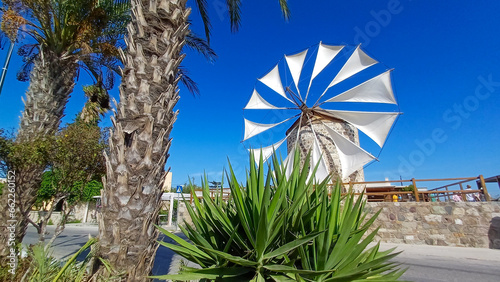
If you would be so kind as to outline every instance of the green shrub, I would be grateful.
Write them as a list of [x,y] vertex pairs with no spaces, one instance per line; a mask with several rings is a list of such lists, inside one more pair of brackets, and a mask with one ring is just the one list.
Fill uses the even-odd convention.
[[31,246],[28,252],[28,257],[22,260],[22,267],[16,268],[16,279],[21,277],[21,281],[39,282],[54,281],[86,281],[88,277],[87,269],[90,261],[95,255],[92,250],[83,260],[77,263],[76,259],[80,254],[97,242],[97,239],[92,238],[80,249],[63,265],[61,261],[52,257],[52,254],[48,247],[39,244]]
[[79,219],[72,219],[74,220],[70,220],[65,223],[69,224],[74,224],[81,223],[83,222]]
[[[398,254],[391,251],[380,252],[378,244],[371,248],[367,249],[368,244],[372,241],[378,230],[366,234],[378,214],[368,220],[364,211],[365,201],[362,196],[356,198],[353,193],[341,197],[339,181],[330,198],[327,187],[328,179],[316,185],[311,181],[307,169],[301,171],[299,155],[297,150],[291,175],[287,177],[284,169],[274,155],[266,177],[262,156],[258,167],[252,160],[245,187],[239,184],[231,167],[227,176],[232,197],[227,201],[222,201],[222,194],[211,199],[207,179],[202,183],[203,197],[201,201],[193,196],[195,209],[185,202],[194,226],[187,225],[180,228],[192,244],[161,228],[162,232],[178,244],[159,242],[190,261],[200,265],[202,269],[185,267],[176,275],[166,275],[154,277],[161,279],[184,280],[204,279],[208,280],[259,281],[346,281],[368,279],[379,281],[397,280],[404,272],[389,260]],[[309,167],[310,157],[305,158],[304,167]]]
[[411,184],[402,188],[402,191],[409,191],[413,192],[414,190],[414,186]]

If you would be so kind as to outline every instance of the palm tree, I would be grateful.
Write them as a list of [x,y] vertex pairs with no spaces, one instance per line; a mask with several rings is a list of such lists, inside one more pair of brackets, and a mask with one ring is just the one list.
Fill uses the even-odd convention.
[[[26,94],[25,105],[15,143],[24,144],[35,142],[55,134],[59,126],[68,99],[74,87],[79,68],[82,67],[98,76],[100,66],[104,65],[112,68],[116,62],[117,50],[115,44],[120,34],[124,34],[125,30],[118,27],[126,25],[120,23],[128,19],[127,1],[116,0],[2,0],[3,10],[1,26],[4,33],[15,34],[19,31],[35,40],[35,44],[26,45],[19,50],[27,57],[27,66],[21,74],[21,78],[27,79],[26,73],[30,73],[30,83]],[[36,197],[45,163],[27,162],[14,164],[16,189],[16,242],[21,242],[27,227],[27,217]],[[7,209],[2,209],[1,213],[0,240],[0,254],[4,259],[7,249],[7,232],[5,223],[8,218]],[[0,204],[4,205],[8,200],[5,192],[0,199]]]
[[[123,74],[120,87],[120,103],[112,120],[113,128],[109,140],[110,153],[105,155],[107,168],[106,180],[102,194],[102,215],[99,222],[100,256],[109,262],[113,269],[119,273],[126,273],[128,281],[145,281],[153,265],[157,244],[158,231],[154,226],[158,221],[163,181],[166,173],[164,169],[171,141],[169,136],[178,113],[174,108],[179,98],[177,85],[181,78],[178,74],[178,68],[185,55],[181,53],[189,28],[188,17],[192,9],[186,7],[186,0],[131,0],[132,20],[128,26],[127,51],[122,57],[124,64]],[[226,0],[230,16],[232,29],[236,31],[240,22],[240,0]],[[206,0],[196,0],[197,4],[206,28],[207,40],[210,29],[206,7]],[[101,265],[95,275],[109,277],[109,270]],[[283,13],[287,18],[288,12],[286,0],[279,0]]]

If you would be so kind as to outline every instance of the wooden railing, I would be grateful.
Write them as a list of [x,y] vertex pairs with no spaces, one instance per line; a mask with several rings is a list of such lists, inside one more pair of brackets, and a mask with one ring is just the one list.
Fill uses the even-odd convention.
[[[477,177],[453,178],[433,179],[420,179],[398,180],[373,181],[359,182],[348,182],[342,184],[344,194],[353,186],[356,195],[360,195],[364,190],[364,194],[369,201],[376,201],[391,202],[395,201],[402,202],[413,201],[418,202],[441,201],[453,201],[453,195],[459,195],[461,201],[467,201],[467,194],[478,195],[485,201],[491,201],[483,176],[481,175]],[[429,182],[433,184],[446,181],[451,183],[440,185],[436,188],[421,190],[418,189],[424,187],[423,183]],[[224,188],[222,192],[224,201],[231,197],[230,189]],[[464,189],[463,184],[467,183],[471,184],[475,182],[478,189]],[[219,196],[221,192],[218,188],[217,190],[210,191],[210,197],[215,198],[217,193]],[[403,190],[410,185],[414,186],[412,191]],[[193,202],[192,194],[189,201]],[[399,182],[400,186],[393,185]],[[201,199],[201,195],[196,196]],[[335,186],[331,185],[332,189]]]
[[[491,201],[484,179],[485,178],[481,175],[477,177],[454,178],[434,179],[421,179],[399,180],[372,181],[364,182],[351,182],[343,183],[344,192],[353,186],[357,195],[362,194],[358,191],[363,191],[367,197],[368,201],[373,200],[389,202],[392,201],[452,201],[453,195],[459,195],[461,201],[467,201],[467,194],[479,195],[482,200]],[[423,190],[419,190],[420,184],[427,182],[435,183],[444,181],[453,182],[435,188]],[[464,189],[463,184],[476,182],[477,189]],[[412,192],[404,189],[410,185],[414,186]],[[394,186],[393,183],[400,183],[400,186]],[[407,182],[407,186],[402,184]],[[382,198],[375,196],[383,196]]]

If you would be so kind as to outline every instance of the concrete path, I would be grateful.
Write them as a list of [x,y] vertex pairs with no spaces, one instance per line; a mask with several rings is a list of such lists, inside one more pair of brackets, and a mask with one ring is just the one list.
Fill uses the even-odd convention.
[[[421,245],[388,244],[381,244],[381,248],[385,250],[394,247],[403,252],[395,258],[396,262],[402,263],[404,267],[410,267],[401,279],[426,282],[447,281],[496,282],[500,281],[500,250],[477,248],[448,247]],[[87,241],[89,234],[95,237],[98,233],[97,225],[69,224],[61,236],[55,240],[53,255],[57,258],[67,259]],[[160,246],[157,253],[153,270],[153,275],[160,275],[168,273],[175,273],[179,270],[182,258],[167,248]],[[35,228],[30,227],[23,243],[28,244],[36,243],[38,239]],[[54,228],[49,226],[48,240],[52,234]],[[170,240],[166,237],[165,241]]]

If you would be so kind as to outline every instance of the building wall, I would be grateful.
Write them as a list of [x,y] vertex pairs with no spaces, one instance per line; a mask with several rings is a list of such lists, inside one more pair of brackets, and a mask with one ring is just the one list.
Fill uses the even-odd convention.
[[172,173],[170,170],[165,176],[165,178],[162,189],[163,189],[164,192],[171,192],[172,184]]
[[410,202],[401,203],[367,203],[366,210],[372,215],[381,208],[383,210],[372,226],[372,230],[378,226],[380,226],[376,239],[383,242],[394,243],[419,244],[468,247],[490,248],[500,248],[500,202],[426,202],[422,203]]
[[[82,221],[80,222],[85,223],[85,211],[87,211],[86,223],[97,223],[96,214],[95,209],[96,211],[96,205],[94,201],[90,201],[87,210],[87,203],[81,203],[75,206],[74,209],[70,215],[68,221],[72,221],[77,220]],[[50,220],[51,219],[54,225],[59,223],[61,219],[61,213],[54,211],[51,216]],[[37,222],[40,218],[40,214],[45,212],[35,211],[31,211],[29,216],[33,221]]]
[[[323,123],[326,124],[354,143],[360,145],[359,140],[359,136],[357,128],[343,121],[334,121],[322,119],[322,123],[318,120],[312,122],[312,130],[310,124],[304,124],[300,127],[299,142],[301,153],[302,166],[306,155],[312,147],[314,142],[314,132],[318,138],[319,144],[323,152],[323,157],[330,172],[333,172],[333,180],[342,175],[342,169],[338,152],[335,145]],[[344,182],[364,182],[364,172],[362,168],[361,169],[353,173],[348,178],[341,180]],[[297,125],[296,127],[291,129],[290,136],[287,140],[287,144],[288,154],[290,154],[297,138]]]

